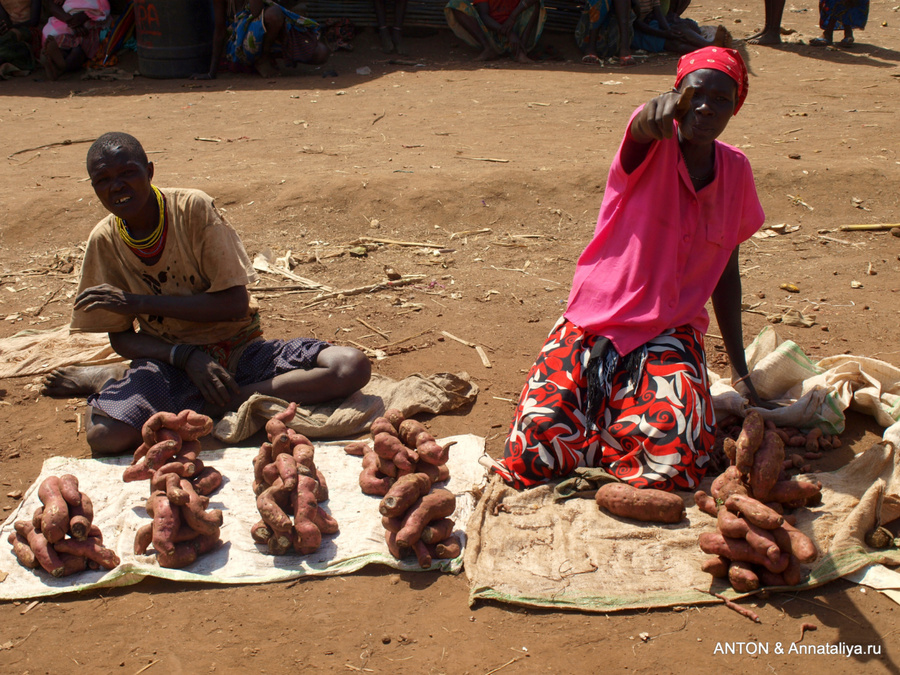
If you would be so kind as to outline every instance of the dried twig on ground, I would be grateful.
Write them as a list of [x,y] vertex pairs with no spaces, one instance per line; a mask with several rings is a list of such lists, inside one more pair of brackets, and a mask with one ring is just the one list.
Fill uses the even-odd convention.
[[44,149],[52,147],[63,146],[92,142],[96,140],[96,138],[85,138],[87,139],[66,140],[58,142],[54,142],[24,149],[14,152],[7,157],[10,158],[20,154],[32,151]]

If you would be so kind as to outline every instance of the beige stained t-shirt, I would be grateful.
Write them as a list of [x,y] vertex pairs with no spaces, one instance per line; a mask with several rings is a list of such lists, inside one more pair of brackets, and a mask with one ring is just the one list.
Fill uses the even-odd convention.
[[[201,191],[192,189],[162,189],[169,219],[166,244],[159,261],[151,266],[146,265],[130,250],[117,233],[112,215],[99,222],[89,236],[80,279],[79,293],[88,288],[106,283],[130,293],[149,295],[184,296],[225,290],[234,286],[247,286],[257,278],[239,236],[215,208],[212,198]],[[205,345],[229,339],[248,326],[258,311],[258,304],[252,297],[247,316],[241,320],[209,323],[146,315],[132,317],[104,310],[73,311],[70,332],[120,332],[132,329],[134,320],[138,321],[140,331],[172,343]]]

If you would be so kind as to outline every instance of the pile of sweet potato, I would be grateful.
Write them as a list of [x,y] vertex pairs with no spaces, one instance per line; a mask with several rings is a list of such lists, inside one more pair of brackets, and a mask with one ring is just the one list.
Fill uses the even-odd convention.
[[198,457],[200,450],[200,439],[212,432],[213,423],[210,417],[188,410],[184,410],[179,413],[160,412],[152,415],[142,428],[142,443],[135,452],[131,465],[125,469],[123,476],[125,482],[151,479],[151,493],[161,489],[165,492],[177,491],[182,480],[189,481],[195,491],[202,495],[209,495],[223,483],[221,473],[213,467],[207,467]]
[[146,502],[147,513],[153,520],[139,529],[135,536],[134,551],[136,555],[145,554],[152,543],[160,565],[169,568],[181,568],[193,564],[198,556],[215,549],[221,544],[219,534],[224,518],[221,510],[208,510],[209,497],[222,483],[222,474],[213,467],[206,467],[198,457],[201,438],[212,432],[212,419],[188,409],[178,413],[162,412],[154,414],[142,427],[142,443],[135,452],[131,465],[125,469],[123,479],[127,482],[149,479],[150,495]]
[[55,577],[61,577],[80,572],[86,569],[112,569],[121,563],[115,552],[103,546],[101,530],[93,524],[93,503],[86,494],[80,491],[77,478],[70,474],[60,476],[49,476],[41,484],[37,492],[43,506],[36,509],[31,520],[17,521],[8,539],[20,564],[31,569],[40,567]]
[[316,467],[314,461],[314,447],[307,438],[286,425],[296,414],[296,403],[291,403],[286,410],[270,419],[265,426],[269,441],[261,445],[259,453],[254,459],[254,492],[257,496],[257,506],[262,519],[251,528],[251,535],[256,543],[265,545],[271,555],[285,555],[292,549],[302,555],[313,553],[321,546],[322,536],[338,532],[338,522],[317,504],[328,499],[328,490],[324,475]]
[[751,592],[763,586],[793,586],[802,582],[805,575],[802,565],[814,561],[819,555],[813,541],[791,525],[792,517],[784,515],[786,509],[797,508],[818,503],[821,499],[821,486],[812,482],[792,479],[785,475],[785,448],[782,436],[773,425],[765,423],[759,413],[752,411],[747,415],[737,440],[730,444],[726,442],[725,452],[732,464],[711,485],[711,496],[702,491],[695,492],[695,501],[700,509],[717,519],[717,532],[700,534],[699,543],[702,551],[717,556],[704,562],[702,569],[717,578],[727,578],[737,592]]
[[432,484],[450,478],[446,464],[450,448],[455,442],[440,445],[421,423],[412,419],[405,420],[400,410],[391,409],[386,411],[384,416],[374,419],[370,430],[374,440],[371,446],[366,441],[359,441],[348,444],[344,449],[348,454],[364,457],[359,483],[363,493],[376,496],[385,496],[395,481],[408,474],[423,473],[429,477]]

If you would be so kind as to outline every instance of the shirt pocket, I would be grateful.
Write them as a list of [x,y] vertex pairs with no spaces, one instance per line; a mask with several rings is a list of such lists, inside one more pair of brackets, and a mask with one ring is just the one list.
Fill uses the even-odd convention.
[[741,214],[736,211],[729,199],[704,201],[701,205],[701,216],[705,225],[706,237],[708,242],[724,249],[732,250],[738,242],[739,221]]

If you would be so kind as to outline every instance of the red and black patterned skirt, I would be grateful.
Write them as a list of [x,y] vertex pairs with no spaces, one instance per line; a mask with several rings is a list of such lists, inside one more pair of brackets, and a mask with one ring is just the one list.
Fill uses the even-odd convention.
[[[687,325],[666,331],[643,346],[642,359],[619,358],[610,347],[611,358],[591,360],[591,350],[600,338],[561,318],[550,334],[528,376],[520,398],[500,466],[493,468],[506,482],[519,489],[565,476],[580,466],[601,467],[622,480],[640,488],[695,490],[704,475],[715,436],[715,423],[708,383],[702,333]],[[588,365],[609,370],[600,377],[608,383],[603,399],[591,406],[597,413],[587,418]]]

